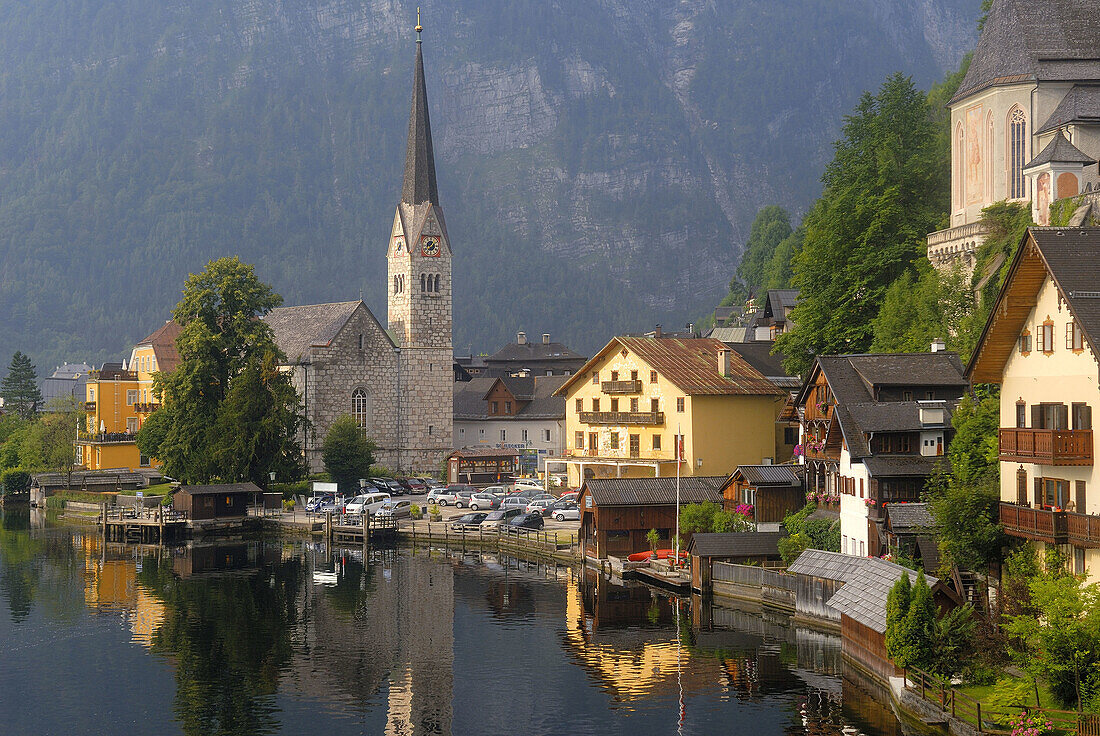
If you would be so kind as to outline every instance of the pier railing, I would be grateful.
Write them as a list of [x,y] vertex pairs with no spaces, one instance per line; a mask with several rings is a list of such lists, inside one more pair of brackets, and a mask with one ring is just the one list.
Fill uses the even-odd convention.
[[109,521],[140,520],[154,521],[156,522],[163,521],[167,523],[187,521],[189,517],[187,511],[161,507],[146,508],[135,506],[117,506],[113,507],[107,507],[104,513],[104,518]]

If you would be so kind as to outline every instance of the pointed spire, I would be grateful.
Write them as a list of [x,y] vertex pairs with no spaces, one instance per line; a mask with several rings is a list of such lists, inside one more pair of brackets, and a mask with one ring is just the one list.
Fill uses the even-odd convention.
[[428,202],[438,206],[438,195],[425,80],[423,66],[420,19],[418,8],[417,34],[414,81],[408,136],[403,188],[401,197],[403,202],[414,205]]

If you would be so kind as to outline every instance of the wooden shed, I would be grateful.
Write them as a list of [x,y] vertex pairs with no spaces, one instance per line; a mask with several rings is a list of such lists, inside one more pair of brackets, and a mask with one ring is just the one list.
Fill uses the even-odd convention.
[[187,512],[189,520],[197,520],[236,518],[247,516],[247,508],[250,500],[257,495],[262,493],[261,489],[252,482],[245,483],[186,486],[182,486],[173,494],[173,504],[176,510]]
[[[676,516],[676,478],[664,477],[639,478],[587,479],[582,486],[577,501],[581,509],[580,542],[586,556],[598,559],[614,556],[624,556],[651,549],[646,536],[650,529],[657,530],[661,548],[672,548]],[[721,488],[726,476],[694,476],[680,479],[680,505],[707,502],[722,504]]]
[[778,542],[784,535],[778,532],[732,532],[730,533],[703,533],[694,535],[688,545],[687,550],[691,563],[692,589],[704,592],[710,589],[712,576],[712,563],[717,562],[727,562],[739,564],[754,564],[779,563],[782,559],[778,549]]
[[486,448],[465,448],[451,453],[447,458],[448,474],[448,482],[453,484],[462,483],[475,485],[506,484],[512,483],[518,472],[520,452],[514,449]]
[[760,528],[770,531],[778,531],[779,523],[783,521],[787,513],[798,511],[805,506],[805,492],[803,483],[804,467],[797,465],[740,465],[723,485],[724,508],[731,511],[741,504],[753,505],[755,520]]

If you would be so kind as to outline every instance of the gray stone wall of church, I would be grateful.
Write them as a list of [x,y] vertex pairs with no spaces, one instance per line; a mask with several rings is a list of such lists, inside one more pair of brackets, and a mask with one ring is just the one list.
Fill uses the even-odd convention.
[[410,472],[439,473],[444,458],[453,449],[453,356],[450,351],[436,348],[402,348],[401,353],[402,397],[401,468]]

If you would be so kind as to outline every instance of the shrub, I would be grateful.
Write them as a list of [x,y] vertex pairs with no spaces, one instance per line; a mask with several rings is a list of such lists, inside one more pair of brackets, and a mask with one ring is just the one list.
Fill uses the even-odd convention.
[[0,478],[0,485],[3,485],[3,494],[24,494],[29,492],[31,486],[32,480],[31,474],[25,470],[16,468],[11,470],[5,471]]
[[651,550],[656,550],[658,546],[660,539],[659,535],[656,529],[652,528],[646,533],[646,540],[650,546]]
[[293,498],[284,498],[282,501],[282,506],[285,511],[291,512],[294,510],[296,503]]

